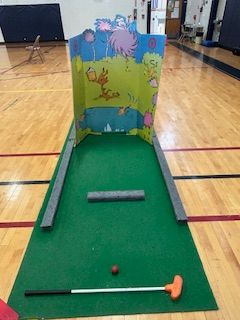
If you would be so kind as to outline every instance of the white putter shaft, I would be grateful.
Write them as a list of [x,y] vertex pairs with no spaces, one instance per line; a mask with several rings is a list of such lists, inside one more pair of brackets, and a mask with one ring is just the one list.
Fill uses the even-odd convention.
[[179,298],[181,294],[183,284],[183,280],[181,276],[179,275],[175,275],[173,282],[164,286],[160,287],[136,287],[114,288],[107,288],[93,289],[95,288],[89,289],[64,289],[48,290],[50,289],[44,290],[26,290],[25,292],[25,296],[44,295],[68,294],[84,294],[105,293],[109,293],[132,292],[143,292],[164,291],[170,293],[171,299],[175,300]]
[[89,293],[87,294],[94,293],[109,293],[128,292],[137,292],[156,291],[165,291],[165,287],[134,287],[132,288],[116,288],[92,289],[73,289],[72,288],[71,293],[76,294],[80,294]]

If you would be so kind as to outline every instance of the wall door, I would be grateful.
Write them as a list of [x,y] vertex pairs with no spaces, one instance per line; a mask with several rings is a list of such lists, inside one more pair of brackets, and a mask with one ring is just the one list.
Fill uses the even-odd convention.
[[[179,0],[171,1],[173,0],[168,0],[167,4],[166,21],[166,33],[168,38],[170,39],[174,39],[179,37],[180,36],[181,22],[182,8],[183,4],[183,0]],[[173,10],[172,11],[168,10],[170,3],[170,2],[174,4]]]

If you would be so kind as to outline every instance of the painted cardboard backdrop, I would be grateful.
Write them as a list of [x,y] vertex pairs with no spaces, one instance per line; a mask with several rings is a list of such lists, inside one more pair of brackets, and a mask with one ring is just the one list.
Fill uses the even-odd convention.
[[152,135],[154,116],[157,100],[160,74],[165,42],[165,35],[143,35],[136,32],[135,22],[128,22],[123,15],[116,15],[114,20],[104,18],[96,20],[94,29],[87,29],[81,34],[69,40],[72,71],[74,111],[74,117],[76,129],[76,140],[78,144],[88,133],[99,134],[105,132],[111,132],[133,134],[137,134],[150,143]]

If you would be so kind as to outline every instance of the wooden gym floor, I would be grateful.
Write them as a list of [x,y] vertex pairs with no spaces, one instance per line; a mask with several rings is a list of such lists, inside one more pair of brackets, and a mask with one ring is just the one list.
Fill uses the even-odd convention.
[[[170,45],[166,49],[166,54],[161,77],[159,100],[155,123],[155,128],[188,216],[191,231],[219,307],[219,311],[191,313],[103,317],[97,319],[132,320],[154,319],[159,320],[192,320],[197,319],[218,320],[223,319],[236,320],[240,312],[240,199],[240,82],[218,71]],[[73,117],[70,67],[67,46],[63,45],[59,46],[50,45],[43,48],[46,60],[43,65],[37,59],[31,64],[25,63],[27,53],[24,48],[0,46],[0,193],[0,299],[7,300],[26,249],[30,236],[60,152]]]
[[225,50],[221,48],[217,47],[207,47],[188,41],[184,41],[183,44],[201,53],[213,58],[221,61],[229,65],[238,69],[240,69],[240,57],[236,55],[232,55],[234,54],[229,50]]

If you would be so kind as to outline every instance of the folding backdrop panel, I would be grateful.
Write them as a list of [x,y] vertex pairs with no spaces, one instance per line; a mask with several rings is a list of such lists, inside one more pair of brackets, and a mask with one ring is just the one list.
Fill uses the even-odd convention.
[[64,36],[62,24],[59,4],[41,4],[39,5],[16,5],[0,6],[0,24],[5,42],[21,42],[26,41],[30,42],[34,41],[37,35],[40,35],[42,41],[59,40],[64,40]]
[[124,17],[117,14],[114,20],[106,19],[97,19],[95,23],[95,30],[87,29],[81,34],[69,40],[72,68],[75,126],[76,126],[77,144],[89,133],[116,132],[140,135],[143,139],[151,143],[154,116],[157,100],[160,74],[165,42],[165,36],[155,35],[141,35],[136,31],[135,22],[130,22]]

